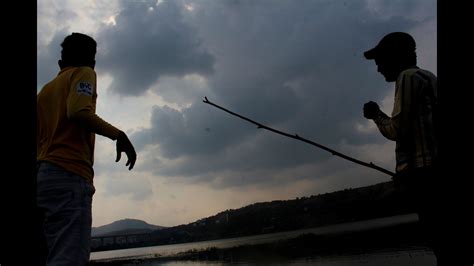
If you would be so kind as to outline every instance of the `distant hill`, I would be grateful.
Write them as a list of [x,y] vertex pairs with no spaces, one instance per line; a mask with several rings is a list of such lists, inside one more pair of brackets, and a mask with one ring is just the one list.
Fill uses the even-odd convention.
[[[413,205],[403,193],[395,188],[393,181],[390,181],[364,187],[346,189],[338,191],[294,199],[255,203],[238,209],[229,209],[212,216],[200,219],[191,223],[165,228],[161,227],[157,230],[153,230],[138,239],[98,244],[92,248],[96,251],[125,248],[183,243],[262,234],[309,228],[340,223],[358,221],[404,214],[410,214],[415,212]],[[115,227],[115,231],[120,230]]]
[[186,225],[180,225],[152,232],[151,237],[153,245],[171,244],[255,235],[265,233],[270,233],[309,228],[340,223],[366,220],[403,214],[415,213],[414,207],[402,192],[395,189],[393,181],[390,181],[364,187],[343,189],[339,191],[287,200],[276,200],[269,202],[259,202],[237,209],[230,209]]
[[103,226],[95,227],[92,228],[92,237],[98,236],[115,235],[122,235],[143,233],[147,233],[156,230],[162,229],[166,227],[149,224],[144,221],[136,219],[122,219]]

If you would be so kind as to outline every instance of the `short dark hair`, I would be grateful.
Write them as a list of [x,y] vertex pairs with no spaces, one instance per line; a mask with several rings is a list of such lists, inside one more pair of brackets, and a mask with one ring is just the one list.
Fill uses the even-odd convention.
[[74,32],[65,38],[61,44],[62,49],[61,54],[61,59],[69,65],[76,66],[80,66],[89,65],[95,62],[95,57],[97,49],[97,44],[95,40],[91,37],[85,34]]

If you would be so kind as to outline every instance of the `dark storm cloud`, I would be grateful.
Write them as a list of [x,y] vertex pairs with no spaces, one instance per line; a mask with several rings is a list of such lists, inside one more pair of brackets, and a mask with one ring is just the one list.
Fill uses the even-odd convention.
[[204,75],[212,74],[214,58],[201,46],[201,41],[197,35],[193,25],[183,22],[183,6],[174,1],[164,1],[157,6],[155,1],[122,1],[121,12],[115,17],[116,25],[105,27],[98,34],[98,41],[100,45],[98,57],[98,69],[110,73],[114,80],[110,89],[123,95],[140,95],[149,89],[161,76],[181,76],[194,73]]
[[[409,1],[398,1],[399,5],[386,11],[380,6],[370,6],[364,1],[195,1],[190,3],[194,9],[183,17],[183,21],[196,27],[203,46],[215,57],[215,72],[207,77],[210,93],[195,100],[191,106],[178,111],[168,107],[154,107],[152,117],[152,126],[133,135],[141,151],[161,155],[167,162],[162,164],[157,157],[149,159],[146,167],[158,175],[187,176],[200,181],[213,182],[219,181],[220,186],[266,182],[275,182],[271,177],[282,171],[328,160],[330,154],[315,147],[260,129],[201,102],[204,96],[209,96],[210,100],[263,123],[289,133],[295,133],[337,150],[341,143],[356,145],[367,143],[382,143],[386,141],[378,134],[364,135],[355,130],[355,122],[364,123],[361,106],[368,100],[380,101],[390,93],[389,86],[377,72],[373,62],[365,60],[362,55],[364,51],[373,47],[384,34],[391,31],[410,31],[416,24],[416,20],[402,14],[414,8],[427,8],[414,5]],[[327,170],[321,169],[314,172],[314,176],[328,174]],[[340,158],[340,167],[347,167],[346,161]],[[348,176],[352,173],[331,168]]]
[[209,82],[217,101],[236,110],[244,110],[256,118],[274,124],[279,124],[302,134],[309,134],[330,144],[338,141],[342,137],[351,138],[352,134],[341,130],[349,119],[359,115],[360,107],[367,99],[368,95],[374,99],[379,99],[386,95],[383,82],[370,63],[363,59],[362,52],[374,45],[380,34],[393,29],[408,30],[414,23],[400,17],[389,20],[372,16],[363,1],[300,1],[296,3],[292,1],[230,1],[216,2],[210,1],[205,3],[198,2],[195,18],[206,44],[216,56],[216,73]]

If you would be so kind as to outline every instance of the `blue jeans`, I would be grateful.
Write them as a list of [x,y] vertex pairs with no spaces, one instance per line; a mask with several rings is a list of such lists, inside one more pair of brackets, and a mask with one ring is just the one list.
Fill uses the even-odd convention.
[[50,266],[55,265],[70,265],[85,266],[89,261],[91,237],[92,215],[92,199],[96,189],[82,177],[53,164],[48,162],[42,162],[38,164],[37,181],[37,205],[42,214],[42,225],[48,251],[46,259],[46,265]]

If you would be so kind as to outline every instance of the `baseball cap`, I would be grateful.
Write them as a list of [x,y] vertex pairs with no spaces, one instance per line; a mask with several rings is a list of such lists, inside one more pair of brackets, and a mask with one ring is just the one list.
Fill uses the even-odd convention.
[[374,59],[380,55],[395,54],[397,55],[411,53],[415,52],[416,47],[416,43],[414,39],[410,34],[403,32],[393,32],[384,36],[377,45],[373,48],[369,50],[364,52],[365,59]]

